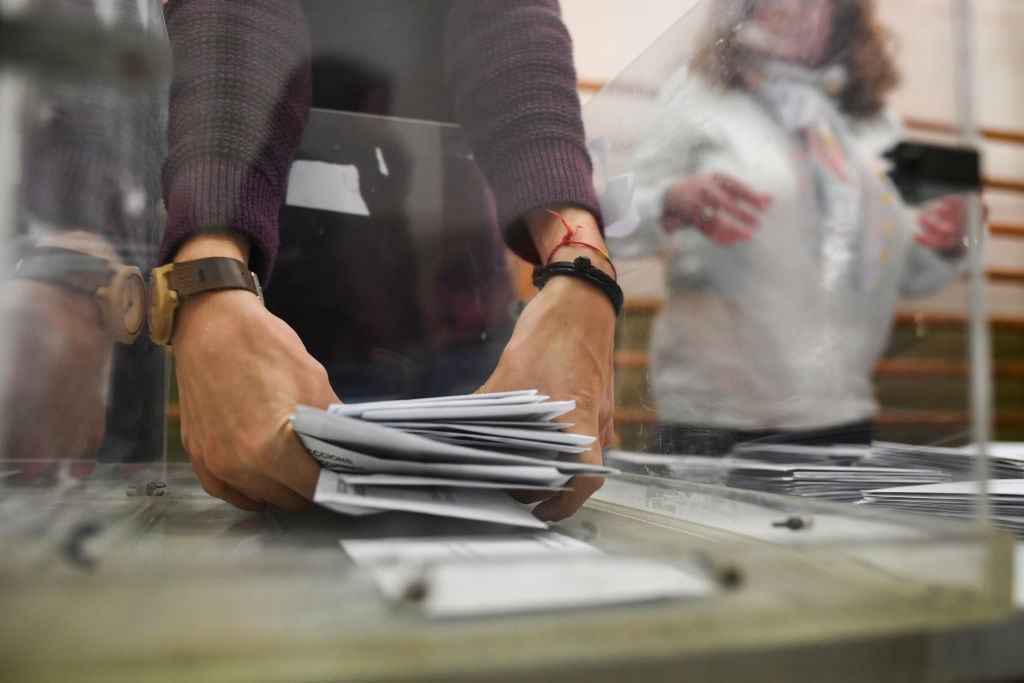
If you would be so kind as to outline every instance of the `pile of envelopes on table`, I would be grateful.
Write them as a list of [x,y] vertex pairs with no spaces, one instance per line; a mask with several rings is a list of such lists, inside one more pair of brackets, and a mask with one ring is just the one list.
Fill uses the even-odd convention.
[[533,389],[495,393],[333,405],[326,410],[299,405],[291,423],[305,447],[323,468],[314,498],[318,504],[346,514],[361,515],[387,511],[404,511],[540,528],[547,526],[509,495],[508,491],[558,493],[573,476],[604,476],[616,470],[581,460],[596,438],[564,431],[570,424],[555,420],[574,409],[574,401],[551,401]]
[[[873,450],[871,459],[873,463],[888,466],[923,466],[936,468],[950,473],[952,481],[918,486],[894,486],[865,490],[860,504],[878,506],[937,516],[970,519],[978,514],[980,484],[977,479],[978,456],[974,447],[946,448],[911,446],[903,444],[879,443]],[[1010,530],[1019,535],[1024,535],[1024,443],[989,443],[986,448],[988,477],[986,484],[992,525]]]

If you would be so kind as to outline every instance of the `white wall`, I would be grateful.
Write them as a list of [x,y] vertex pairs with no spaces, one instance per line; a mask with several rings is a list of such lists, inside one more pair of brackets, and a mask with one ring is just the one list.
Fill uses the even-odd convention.
[[[903,114],[951,120],[955,113],[952,88],[953,60],[951,37],[951,0],[875,0],[879,17],[894,35],[904,82],[891,100]],[[698,0],[561,0],[563,16],[573,36],[577,68],[581,80],[607,81],[625,67],[668,27],[695,5]],[[996,127],[1024,129],[1024,0],[973,0],[977,64],[976,99],[982,124]]]
[[607,81],[624,68],[667,28],[681,17],[698,0],[561,0],[563,17],[573,37],[578,75],[584,81]]

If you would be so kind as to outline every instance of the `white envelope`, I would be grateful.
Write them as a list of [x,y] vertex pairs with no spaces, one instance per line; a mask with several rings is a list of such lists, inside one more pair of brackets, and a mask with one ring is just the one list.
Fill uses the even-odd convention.
[[348,473],[381,473],[454,478],[496,482],[507,488],[519,488],[524,485],[561,486],[568,481],[569,476],[539,461],[532,465],[487,465],[467,463],[449,463],[425,462],[378,458],[347,449],[300,433],[299,438],[313,457],[326,469]]
[[418,488],[350,485],[337,473],[322,469],[313,499],[317,504],[345,513],[353,506],[391,511],[399,511],[489,522],[506,525],[534,528],[547,528],[546,524],[532,515],[525,505],[518,503],[503,491],[440,487]]

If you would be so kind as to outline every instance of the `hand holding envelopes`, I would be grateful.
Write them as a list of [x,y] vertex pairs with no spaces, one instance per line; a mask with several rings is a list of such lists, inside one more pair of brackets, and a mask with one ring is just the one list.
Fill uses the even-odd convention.
[[319,504],[350,514],[365,514],[374,511],[399,510],[533,527],[544,526],[502,489],[559,491],[572,476],[605,475],[617,472],[612,468],[558,459],[559,455],[584,453],[595,437],[557,431],[565,425],[551,421],[574,408],[573,401],[551,401],[533,390],[331,406],[327,411],[299,405],[291,425],[313,457],[324,467],[314,499]]

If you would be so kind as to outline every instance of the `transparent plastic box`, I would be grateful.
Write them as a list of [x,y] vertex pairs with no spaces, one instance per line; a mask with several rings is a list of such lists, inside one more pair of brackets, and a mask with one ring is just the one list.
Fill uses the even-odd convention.
[[[162,222],[159,184],[169,78],[166,34],[158,1],[117,3],[119,22],[95,14],[93,4],[39,1],[0,5],[0,257],[5,262],[0,329],[4,444],[0,457],[0,669],[5,680],[458,680],[678,678],[789,680],[846,665],[835,658],[858,658],[849,675],[878,680],[892,669],[919,673],[928,634],[997,622],[1011,616],[1013,535],[992,528],[985,506],[968,521],[956,521],[733,487],[641,468],[614,476],[572,517],[551,527],[613,556],[654,560],[709,580],[712,589],[702,598],[452,619],[429,619],[411,598],[395,605],[338,546],[342,539],[484,537],[513,529],[395,512],[357,519],[318,508],[251,514],[205,494],[186,459],[168,354],[141,336],[130,344],[85,337],[81,321],[47,297],[67,260],[27,281],[11,277],[31,245],[96,250],[95,257],[144,272],[155,264]],[[473,391],[492,369],[529,291],[523,265],[504,250],[485,182],[460,128],[448,121],[333,108],[321,101],[310,116],[281,214],[282,242],[277,270],[266,291],[268,305],[299,331],[347,401]],[[613,251],[628,301],[619,327],[617,417],[621,450],[643,452],[657,420],[647,372],[649,327],[671,293],[665,270],[673,244],[626,245],[636,194],[636,153],[680,82],[679,71],[732,4],[702,2],[584,107],[584,115]],[[986,442],[971,421],[976,410],[966,379],[942,393],[957,419],[932,429],[889,432],[890,438],[920,444]],[[925,324],[870,341],[897,360],[918,359],[937,339]],[[917,417],[927,392],[893,380],[883,414]],[[378,71],[345,71],[339,53],[314,40],[315,66],[376,80]],[[844,296],[838,278],[789,283],[807,295]],[[709,104],[683,138],[719,125],[723,109]],[[306,3],[323,27],[334,21],[329,3]],[[962,356],[982,396],[984,361]],[[980,236],[969,232],[963,272],[970,273]],[[811,391],[797,399],[823,412],[833,407]],[[967,321],[985,313],[976,301],[953,311]],[[980,353],[985,341],[972,336],[953,351]],[[835,263],[847,263],[851,251],[838,250]],[[409,93],[395,86],[395,103]],[[857,278],[876,274],[864,264]]]

